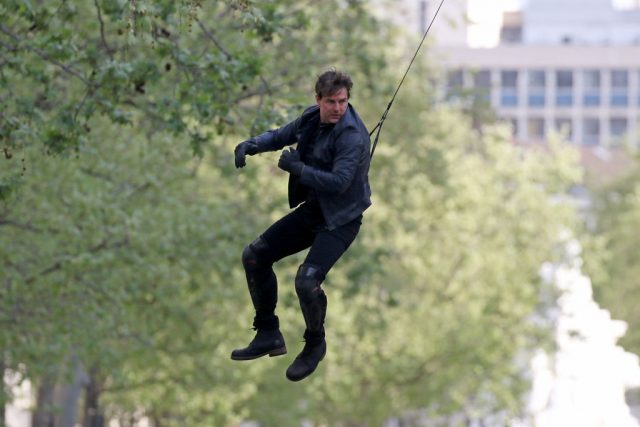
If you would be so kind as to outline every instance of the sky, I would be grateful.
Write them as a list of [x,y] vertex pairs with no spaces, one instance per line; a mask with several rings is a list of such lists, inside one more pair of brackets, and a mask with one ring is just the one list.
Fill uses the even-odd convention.
[[[522,5],[532,0],[468,0],[467,9],[468,17],[473,23],[469,25],[467,35],[467,43],[470,47],[481,48],[494,47],[499,43],[500,37],[500,30],[502,19],[502,11],[520,10]],[[640,0],[611,0],[612,4],[615,8],[622,9],[631,7]]]
[[623,9],[632,7],[635,4],[633,3],[637,4],[637,0],[613,0],[613,3],[614,7]]
[[[519,9],[521,5],[528,0],[500,0],[501,6],[506,10],[515,10]],[[637,0],[612,0],[612,3],[616,8],[623,9],[631,7],[635,3],[637,3]]]

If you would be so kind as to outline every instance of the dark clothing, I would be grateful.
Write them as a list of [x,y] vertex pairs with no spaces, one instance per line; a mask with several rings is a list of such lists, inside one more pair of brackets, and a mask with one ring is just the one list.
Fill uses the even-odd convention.
[[305,165],[300,176],[289,175],[289,202],[291,209],[308,199],[310,190],[314,192],[325,219],[327,227],[330,231],[359,217],[371,205],[368,173],[370,162],[370,139],[367,129],[353,107],[350,104],[341,119],[333,127],[320,124],[319,106],[308,107],[299,118],[278,129],[272,130],[253,138],[260,152],[279,150],[288,145],[298,144],[297,148]]
[[349,247],[359,232],[362,220],[361,216],[332,230],[327,229],[321,212],[305,203],[269,227],[262,235],[270,247],[269,261],[273,263],[288,256],[299,252],[310,247],[311,248],[305,259],[304,264],[309,264],[318,268],[322,273],[321,281],[331,268]]
[[[326,124],[320,123],[318,127],[311,133],[306,143],[304,152],[301,156],[302,161],[307,165],[313,167],[318,167],[313,156],[314,148],[319,134],[325,134],[331,131],[335,125],[333,124]],[[316,208],[321,211],[320,203],[316,194],[316,190],[303,184],[299,183],[299,181],[295,181],[297,184],[297,193],[299,193],[301,198],[306,194],[305,199],[306,206]]]
[[[303,263],[299,266],[294,280],[295,290],[305,322],[305,348],[287,370],[287,379],[298,382],[312,373],[326,354],[326,345],[324,324],[328,303],[322,284],[330,270],[354,241],[360,229],[364,212],[371,204],[368,177],[370,162],[370,140],[368,130],[350,103],[336,124],[321,123],[320,105],[329,109],[334,107],[320,99],[319,104],[308,108],[297,119],[280,128],[269,131],[239,144],[234,151],[236,167],[245,167],[245,155],[279,150],[288,145],[297,144],[296,150],[285,150],[281,155],[277,167],[289,173],[288,194],[290,208],[295,209],[277,221],[243,251],[242,259],[250,295],[255,311],[254,328],[259,332],[247,348],[234,350],[231,357],[235,360],[248,360],[267,355],[274,356],[286,353],[283,337],[279,330],[279,320],[275,313],[278,296],[278,282],[273,266],[277,261],[306,249],[310,248]],[[344,102],[340,94],[327,102]]]
[[[319,106],[307,108],[299,118],[281,128],[267,132],[251,139],[252,149],[258,152],[273,151],[297,143],[297,152],[282,155],[278,167],[289,172],[289,204],[294,210],[273,224],[257,239],[245,248],[242,257],[250,293],[255,310],[254,327],[259,331],[273,331],[279,327],[279,321],[275,313],[277,302],[277,279],[272,264],[286,257],[306,249],[310,249],[295,278],[295,289],[305,321],[305,349],[287,371],[288,378],[296,382],[311,373],[325,354],[326,349],[324,323],[327,310],[327,297],[321,285],[331,269],[354,241],[360,229],[364,211],[371,205],[368,175],[370,160],[370,141],[368,131],[351,105],[335,125],[320,123]],[[242,349],[233,353],[232,358],[246,360],[267,354],[276,355],[286,351],[279,341],[281,335],[270,333],[265,340],[254,340],[248,349]],[[236,165],[243,164],[244,151],[236,154]],[[269,345],[259,346],[264,341]]]
[[279,260],[311,247],[302,265],[312,266],[318,270],[317,280],[319,284],[323,282],[328,272],[349,247],[355,239],[361,226],[362,215],[355,219],[332,230],[328,230],[319,206],[315,206],[304,203],[277,221],[266,230],[258,240],[250,245],[256,258],[255,266],[259,267],[248,272],[247,279],[256,311],[256,318],[257,326],[274,324],[277,301],[277,279],[271,266]]

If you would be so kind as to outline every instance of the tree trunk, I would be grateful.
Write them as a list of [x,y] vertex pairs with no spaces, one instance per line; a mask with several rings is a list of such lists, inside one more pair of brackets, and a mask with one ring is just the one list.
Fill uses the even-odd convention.
[[[74,427],[76,423],[78,403],[84,387],[88,381],[87,376],[78,357],[73,355],[66,360],[68,360],[71,368],[70,370],[60,369],[56,371],[52,370],[43,380],[37,391],[36,404],[36,408],[33,414],[31,427]],[[71,372],[70,381],[63,381],[63,384],[59,384],[58,378],[67,376],[60,373],[63,372]]]
[[54,396],[55,387],[54,382],[46,381],[38,387],[36,402],[36,408],[32,420],[32,427],[55,427]]
[[5,427],[6,421],[6,411],[7,395],[5,391],[6,384],[4,379],[5,377],[5,372],[4,353],[0,353],[0,375],[2,375],[2,386],[0,389],[0,427]]
[[104,427],[105,421],[99,406],[100,388],[97,377],[96,371],[92,370],[87,384],[85,390],[84,427]]
[[73,382],[63,388],[61,398],[62,399],[61,404],[60,427],[74,427],[76,422],[78,403],[83,389],[89,380],[77,356],[72,356],[71,361],[73,364]]

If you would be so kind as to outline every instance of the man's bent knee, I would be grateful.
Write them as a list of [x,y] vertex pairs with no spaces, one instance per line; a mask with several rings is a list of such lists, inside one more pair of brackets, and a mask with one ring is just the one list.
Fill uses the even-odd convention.
[[315,266],[308,264],[302,264],[299,268],[295,280],[295,286],[296,292],[300,301],[307,302],[315,300],[322,292],[321,284],[324,276],[320,269]]
[[269,250],[269,247],[266,241],[262,237],[258,237],[255,241],[245,247],[242,254],[242,262],[245,269],[249,271],[264,268],[271,264],[267,262]]

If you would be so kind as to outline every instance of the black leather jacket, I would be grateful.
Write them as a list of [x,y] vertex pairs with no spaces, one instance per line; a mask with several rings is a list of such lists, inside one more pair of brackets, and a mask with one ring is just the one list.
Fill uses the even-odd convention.
[[371,193],[368,177],[370,162],[370,140],[368,131],[354,108],[349,104],[345,113],[331,131],[318,134],[312,153],[305,153],[305,146],[311,138],[315,137],[320,121],[319,106],[313,106],[306,109],[300,117],[286,125],[253,138],[257,144],[258,152],[275,151],[296,143],[302,158],[313,159],[304,166],[301,176],[289,175],[289,204],[292,209],[305,200],[305,191],[300,191],[300,184],[315,190],[320,205],[328,228],[332,230],[357,218],[371,205],[370,197]]

